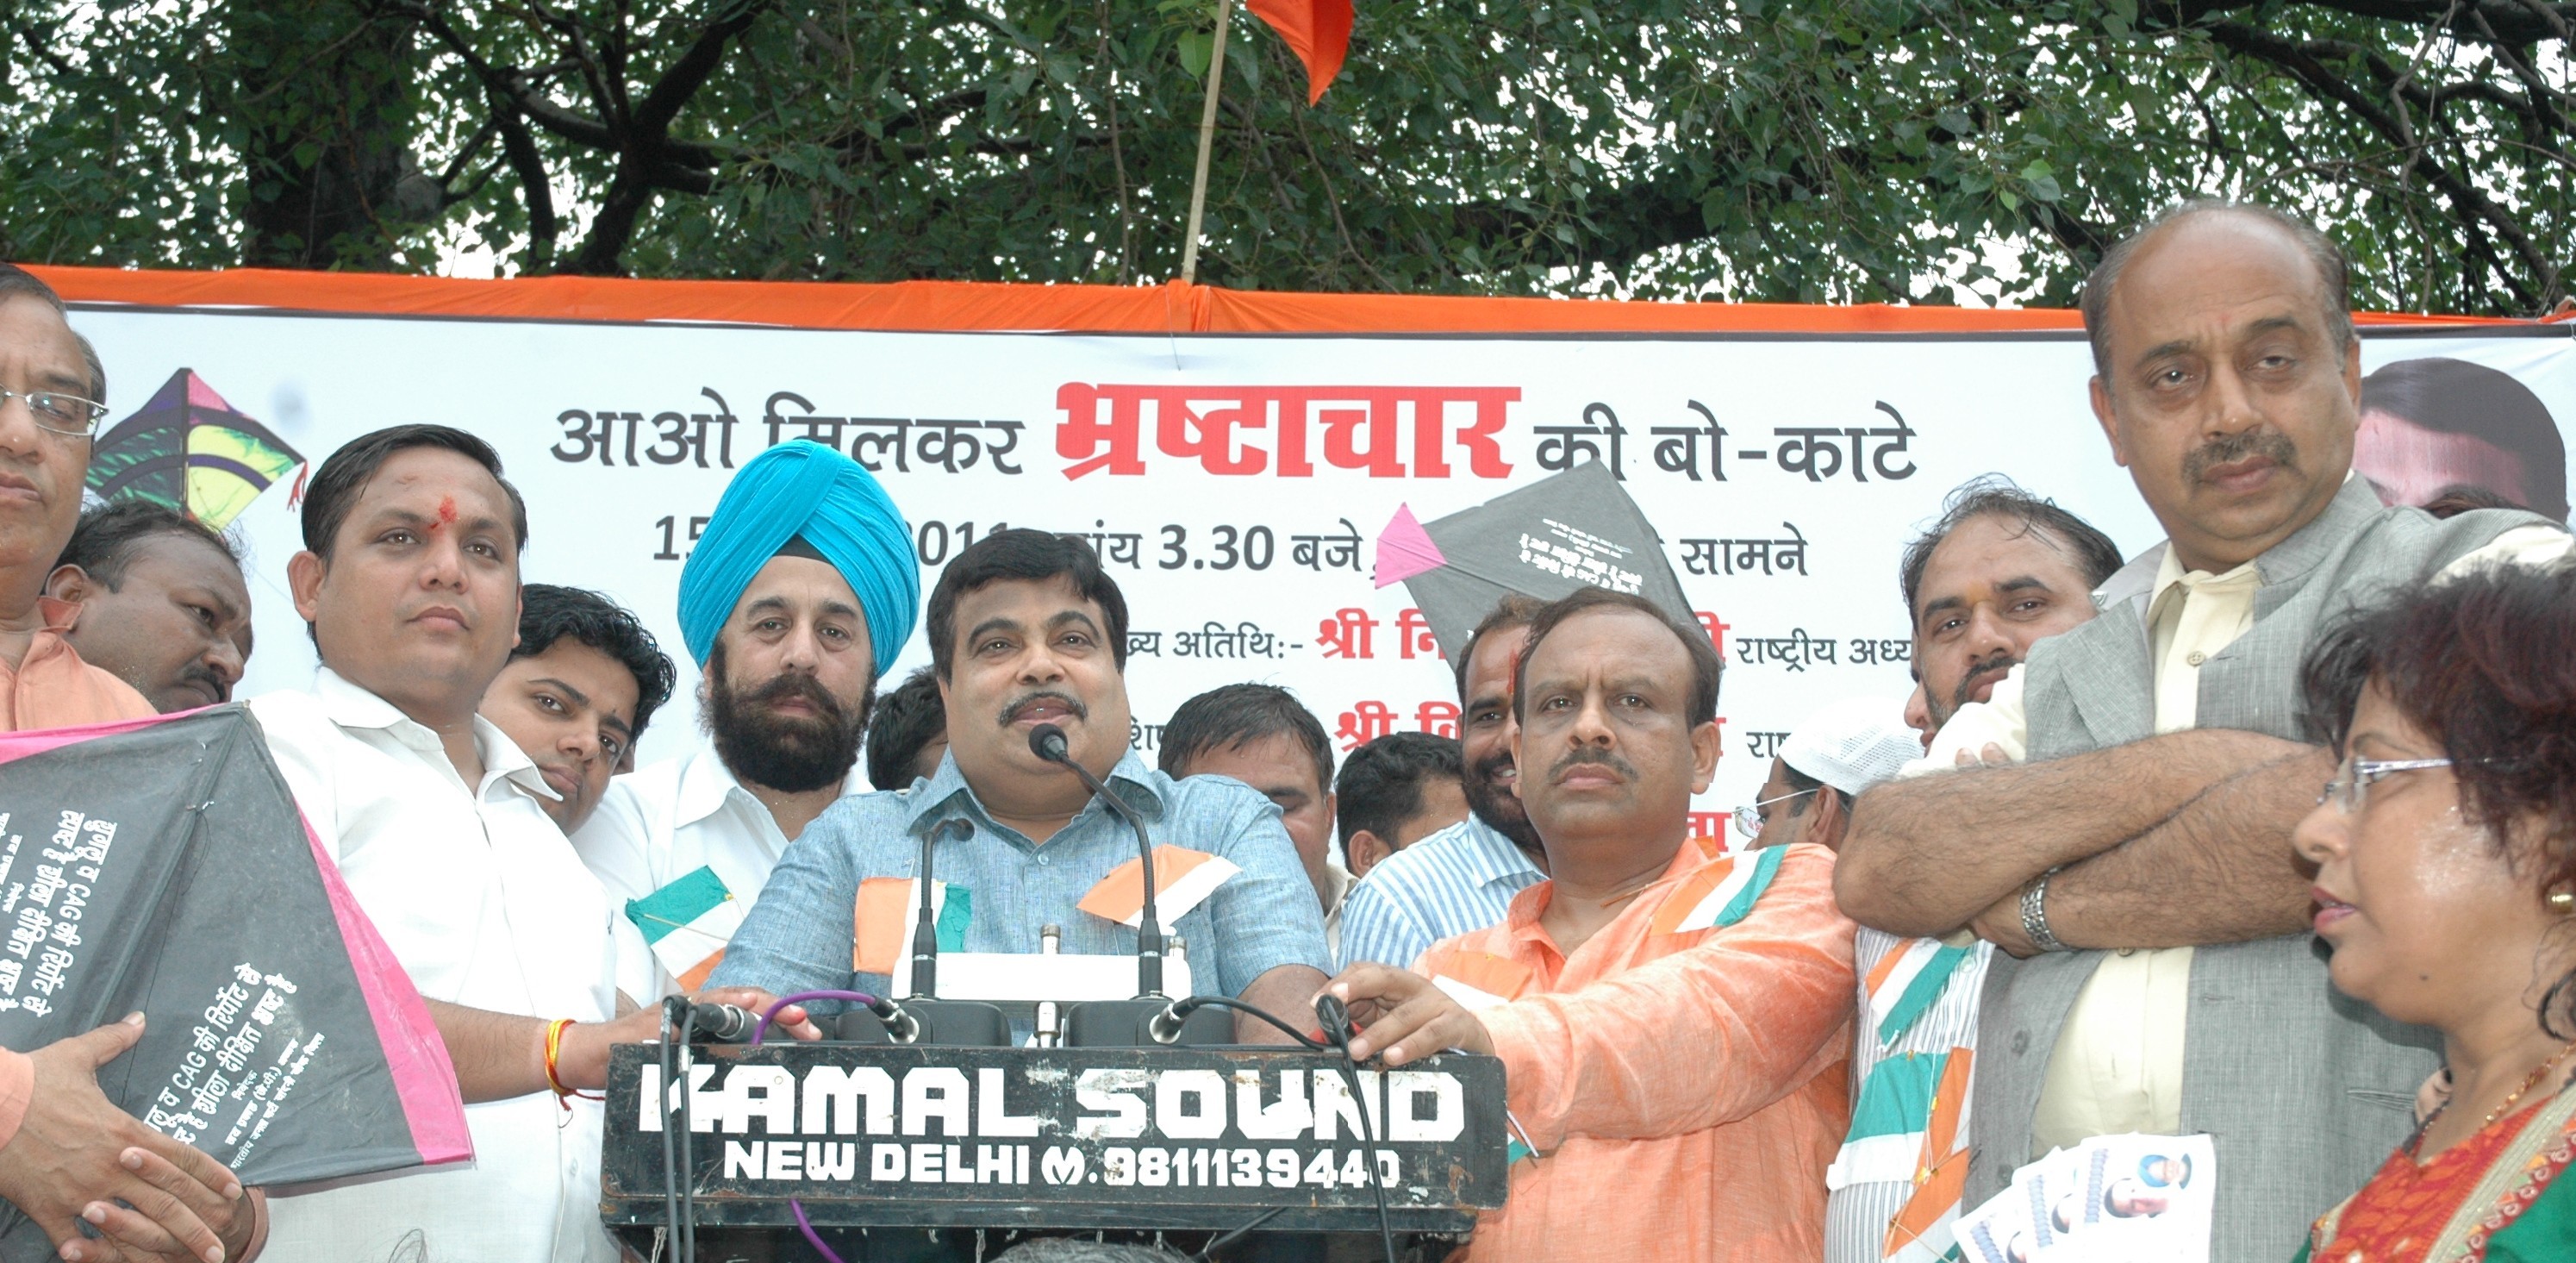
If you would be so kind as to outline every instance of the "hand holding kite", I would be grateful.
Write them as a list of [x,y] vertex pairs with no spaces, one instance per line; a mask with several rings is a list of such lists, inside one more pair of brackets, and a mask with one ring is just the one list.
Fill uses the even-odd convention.
[[67,1260],[112,1259],[121,1253],[115,1245],[81,1238],[74,1220],[86,1219],[112,1240],[152,1254],[194,1255],[215,1263],[246,1242],[251,1224],[241,1182],[212,1157],[149,1128],[108,1101],[98,1086],[97,1071],[133,1048],[145,1032],[142,1013],[31,1052],[35,1072],[27,1111],[11,1142],[0,1150],[0,1195],[31,1217]]

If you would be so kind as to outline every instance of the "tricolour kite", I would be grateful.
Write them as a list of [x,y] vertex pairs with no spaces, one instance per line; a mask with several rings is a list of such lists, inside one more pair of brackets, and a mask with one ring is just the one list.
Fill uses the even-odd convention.
[[233,408],[192,370],[181,369],[140,409],[99,436],[92,451],[86,487],[102,499],[140,498],[162,503],[220,532],[278,479],[290,475],[305,459],[269,429]]

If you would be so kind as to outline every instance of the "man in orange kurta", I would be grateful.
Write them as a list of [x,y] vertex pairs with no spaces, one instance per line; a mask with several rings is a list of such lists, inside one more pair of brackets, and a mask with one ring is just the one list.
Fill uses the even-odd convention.
[[1351,1051],[1397,1065],[1452,1047],[1499,1056],[1505,1066],[1514,1155],[1507,1205],[1482,1217],[1469,1250],[1471,1263],[1553,1260],[1740,1260],[1757,1263],[1821,1259],[1826,1170],[1849,1118],[1843,1064],[1854,986],[1851,925],[1834,907],[1830,852],[1804,845],[1712,858],[1687,840],[1688,800],[1711,780],[1719,751],[1715,707],[1719,664],[1705,636],[1633,598],[1587,589],[1550,607],[1533,629],[1516,685],[1518,789],[1548,855],[1550,879],[1519,894],[1503,924],[1439,943],[1408,972],[1362,964],[1328,984],[1368,1026]]
[[[140,1041],[140,1015],[28,1053],[0,1049],[0,1196],[30,1215],[73,1263],[122,1258],[244,1259],[259,1248],[260,1218],[255,1196],[206,1154],[153,1132],[109,1103],[96,1087],[95,1072]],[[106,671],[83,662],[66,639],[82,607],[41,596],[47,578],[76,525],[105,382],[95,354],[69,327],[60,300],[41,280],[0,262],[0,405],[0,732],[148,718],[156,711],[139,692]],[[75,1236],[74,1219],[87,1219],[106,1239]]]

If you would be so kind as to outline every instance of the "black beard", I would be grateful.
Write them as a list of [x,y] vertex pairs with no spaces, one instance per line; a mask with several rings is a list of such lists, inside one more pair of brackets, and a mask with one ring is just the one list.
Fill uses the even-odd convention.
[[1509,789],[1493,784],[1491,774],[1513,763],[1507,748],[1469,767],[1461,785],[1472,814],[1489,827],[1505,836],[1526,853],[1541,853],[1541,842],[1528,817],[1525,806]]
[[1936,733],[1960,709],[1972,701],[1971,682],[1981,673],[1992,670],[1999,666],[2007,668],[2020,665],[2021,660],[2012,656],[2009,652],[2000,650],[1987,658],[1970,664],[1946,706],[1928,690],[1926,695],[1927,707]]
[[[772,679],[746,694],[738,694],[730,687],[721,644],[710,655],[706,673],[709,692],[704,721],[725,766],[741,781],[789,793],[811,792],[843,783],[856,760],[876,690],[871,680],[855,709],[845,708],[809,674],[793,673]],[[782,717],[766,710],[766,704],[790,697],[802,698],[818,712],[810,718]]]

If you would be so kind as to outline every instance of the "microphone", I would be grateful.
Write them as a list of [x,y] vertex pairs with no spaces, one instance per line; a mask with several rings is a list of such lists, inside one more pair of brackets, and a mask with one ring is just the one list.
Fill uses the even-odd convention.
[[[912,946],[910,995],[902,1005],[889,1004],[887,1011],[876,1012],[886,1037],[899,1044],[1002,1047],[1010,1045],[1008,1021],[997,1006],[975,1001],[942,1001],[936,997],[937,936],[934,876],[935,845],[945,835],[961,843],[972,836],[974,824],[963,817],[946,820],[924,833],[917,876],[918,906]],[[839,1028],[842,1038],[878,1043],[864,1024],[845,1018]]]
[[1137,838],[1143,887],[1137,938],[1139,985],[1138,999],[1163,996],[1163,937],[1156,910],[1156,889],[1151,841],[1145,825],[1129,806],[1088,770],[1070,757],[1067,735],[1055,724],[1039,724],[1030,731],[1029,742],[1032,753],[1042,760],[1062,766],[1075,774],[1090,792],[1103,801],[1132,828]]
[[727,1043],[740,1043],[748,1040],[757,1021],[756,1015],[733,1004],[694,1003],[690,1006],[695,1032],[708,1042]]
[[937,939],[935,917],[933,872],[935,845],[943,834],[951,834],[954,840],[962,842],[971,836],[973,825],[968,819],[956,818],[943,822],[924,833],[917,880],[919,905],[912,947],[911,997],[928,1001],[936,998]]

